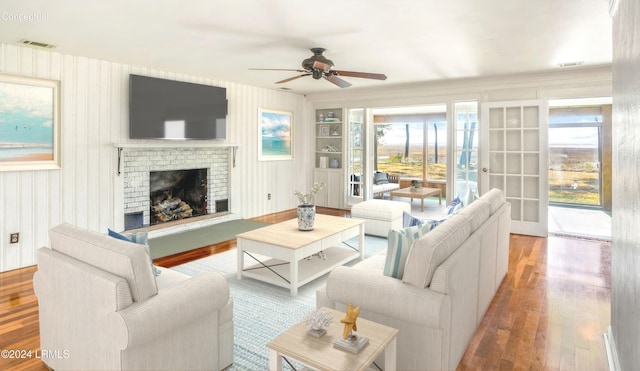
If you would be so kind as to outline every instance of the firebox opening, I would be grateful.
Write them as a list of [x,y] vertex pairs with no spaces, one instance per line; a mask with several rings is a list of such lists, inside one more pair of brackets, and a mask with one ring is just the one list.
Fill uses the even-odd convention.
[[185,170],[155,171],[150,172],[150,223],[151,225],[208,214],[207,199],[208,186],[207,183],[207,175],[208,169],[189,169]]
[[215,202],[216,212],[227,212],[229,211],[228,206],[228,199],[224,199],[220,200],[216,200]]
[[126,213],[124,216],[124,220],[125,230],[129,230],[141,228],[143,227],[143,212],[135,212],[133,213]]

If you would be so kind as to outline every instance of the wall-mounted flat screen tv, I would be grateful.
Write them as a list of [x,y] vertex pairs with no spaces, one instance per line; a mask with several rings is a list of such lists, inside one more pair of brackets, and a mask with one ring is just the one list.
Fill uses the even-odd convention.
[[202,139],[226,139],[226,123],[227,109],[226,88],[150,77],[131,74],[129,87],[130,139],[162,139],[179,140]]

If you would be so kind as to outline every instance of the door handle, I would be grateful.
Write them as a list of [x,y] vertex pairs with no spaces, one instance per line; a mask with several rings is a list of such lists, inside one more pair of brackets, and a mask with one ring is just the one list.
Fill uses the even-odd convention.
[[481,170],[485,173],[489,172],[488,171],[488,168],[485,167]]

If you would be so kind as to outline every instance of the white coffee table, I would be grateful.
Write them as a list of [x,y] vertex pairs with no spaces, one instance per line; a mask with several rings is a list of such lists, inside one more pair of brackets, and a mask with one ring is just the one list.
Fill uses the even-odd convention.
[[330,312],[333,317],[332,323],[327,329],[327,334],[319,338],[307,335],[308,328],[303,322],[295,325],[268,343],[270,370],[282,370],[282,356],[288,357],[296,360],[313,369],[320,370],[366,370],[374,361],[380,355],[384,352],[384,370],[395,370],[397,366],[396,361],[397,349],[396,345],[398,330],[375,322],[360,318],[357,319],[357,326],[358,330],[355,334],[369,338],[369,344],[356,354],[346,351],[334,348],[332,343],[337,339],[342,338],[343,326],[339,321],[344,317],[345,313],[326,308],[321,309]]
[[[313,231],[302,231],[298,229],[297,219],[293,219],[243,233],[237,235],[237,279],[248,277],[290,289],[292,296],[296,296],[299,287],[331,271],[336,267],[358,258],[364,259],[364,220],[316,214]],[[359,247],[336,246],[342,242],[359,235]],[[321,251],[326,254],[327,260],[313,259],[306,260],[305,258]],[[245,267],[245,257],[249,257],[257,263]]]

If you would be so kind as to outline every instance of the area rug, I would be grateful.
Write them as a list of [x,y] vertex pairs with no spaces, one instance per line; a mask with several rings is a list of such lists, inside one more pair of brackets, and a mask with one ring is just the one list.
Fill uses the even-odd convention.
[[149,239],[150,252],[153,259],[171,255],[222,242],[234,239],[237,234],[263,227],[270,224],[244,219],[237,219],[187,231]]
[[[293,325],[303,320],[305,315],[315,309],[315,291],[326,283],[327,275],[321,277],[299,288],[297,297],[291,297],[290,290],[248,278],[236,279],[237,254],[235,249],[171,268],[191,276],[195,276],[204,272],[215,271],[220,273],[227,279],[234,302],[234,363],[225,370],[231,371],[240,370],[269,370],[267,343]],[[365,236],[365,258],[374,255],[387,248],[387,239],[373,236]],[[359,245],[356,237],[346,242],[353,246]],[[346,265],[357,264],[357,260]]]

